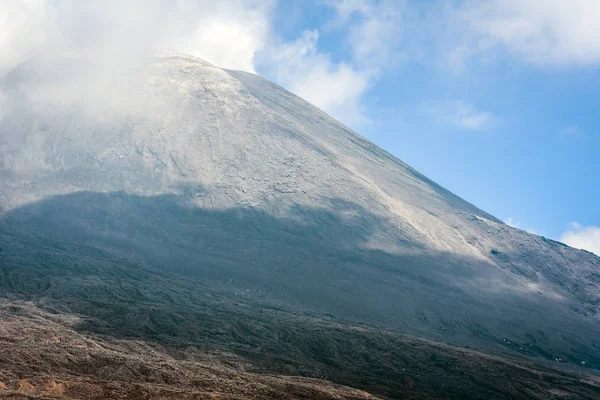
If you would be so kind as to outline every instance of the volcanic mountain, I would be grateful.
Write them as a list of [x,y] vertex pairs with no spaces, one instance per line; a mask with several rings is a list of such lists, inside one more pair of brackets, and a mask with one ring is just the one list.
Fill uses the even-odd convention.
[[0,120],[0,382],[0,397],[22,391],[29,396],[179,398],[367,398],[371,395],[405,398],[592,398],[600,395],[600,385],[594,375],[600,363],[600,257],[509,226],[443,188],[312,105],[255,74],[221,69],[189,55],[169,54],[154,58],[135,74],[136,80],[120,79],[115,86],[123,91],[108,104],[91,96],[56,98],[68,79],[65,65],[22,64],[3,80],[2,89],[12,105]]

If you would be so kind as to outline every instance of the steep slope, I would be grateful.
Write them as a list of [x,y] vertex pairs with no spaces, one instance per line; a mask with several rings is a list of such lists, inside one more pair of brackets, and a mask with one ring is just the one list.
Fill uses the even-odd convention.
[[[507,351],[593,368],[600,367],[598,307],[600,303],[600,259],[594,255],[510,227],[444,189],[303,100],[256,75],[219,69],[201,60],[183,55],[158,57],[137,73],[144,78],[125,86],[117,107],[90,108],[77,102],[38,101],[31,94],[31,85],[43,88],[64,84],[55,72],[66,67],[25,64],[8,76],[2,87],[14,106],[0,122],[0,176],[2,293],[6,298],[30,300],[91,319],[84,331],[127,337],[179,337],[192,342],[200,333],[174,320],[136,314],[142,300],[151,310],[174,307],[167,292],[130,300],[122,291],[134,290],[141,268],[203,285],[225,296],[256,302],[258,308],[275,306],[287,312],[309,312],[460,344]],[[133,273],[116,278],[103,275],[105,254],[133,267]],[[103,281],[115,278],[117,283],[106,288]],[[148,332],[135,331],[141,320]],[[107,311],[103,313],[92,307],[96,303]]]

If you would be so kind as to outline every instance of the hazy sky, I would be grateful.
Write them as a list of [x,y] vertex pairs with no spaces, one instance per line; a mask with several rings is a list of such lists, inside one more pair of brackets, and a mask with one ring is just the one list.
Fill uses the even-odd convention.
[[[32,58],[51,60],[58,54],[86,54],[96,82],[102,82],[101,77],[142,59],[146,55],[162,49],[190,52],[218,66],[256,72],[302,96],[465,199],[513,225],[600,253],[600,46],[600,0],[411,0],[230,0],[128,0],[3,0],[0,4],[0,75],[9,72],[15,65]],[[0,91],[0,117],[10,105]]]

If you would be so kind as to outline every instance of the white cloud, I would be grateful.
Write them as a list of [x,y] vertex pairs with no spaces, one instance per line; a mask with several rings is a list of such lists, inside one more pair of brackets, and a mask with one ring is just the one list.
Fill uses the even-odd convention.
[[521,224],[520,223],[519,221],[515,220],[511,217],[509,217],[509,218],[505,220],[505,223],[510,226],[520,229]]
[[462,39],[476,52],[498,48],[503,48],[528,62],[543,65],[586,65],[600,63],[600,2],[596,0],[484,0],[468,0],[454,11],[455,22],[463,29],[467,29]]
[[[70,71],[51,85],[31,86],[29,97],[39,103],[47,101],[63,105],[92,102],[90,109],[97,107],[101,101],[114,108],[124,107],[122,103],[112,103],[103,99],[118,98],[111,90],[121,90],[120,84],[112,82],[114,76],[136,76],[136,68],[145,63],[146,57],[165,49],[190,53],[220,67],[255,72],[259,53],[268,76],[285,87],[312,102],[346,123],[357,126],[366,120],[361,102],[362,97],[374,78],[375,71],[356,64],[353,59],[335,61],[318,47],[318,31],[304,32],[300,38],[287,42],[280,42],[272,30],[272,14],[276,0],[231,0],[224,2],[215,2],[208,0],[180,0],[176,2],[157,0],[58,2],[51,0],[6,0],[0,8],[0,18],[3,28],[0,32],[0,76],[27,59],[43,60],[40,64],[45,67],[54,65],[56,71],[62,71],[64,56],[74,56],[85,59],[77,71]],[[373,28],[365,28],[374,40],[380,34]],[[357,53],[376,54],[364,46]]]
[[6,72],[28,57],[29,54],[48,40],[48,18],[45,0],[32,0],[28,1],[14,0],[5,0],[0,8],[0,41],[0,74]]
[[210,0],[179,0],[175,3],[161,0],[96,0],[69,2],[49,0],[5,0],[0,8],[0,79],[22,62],[27,62],[28,68],[35,70],[35,83],[30,79],[0,93],[0,113],[6,113],[6,104],[12,105],[16,101],[25,101],[36,111],[62,110],[75,106],[93,117],[110,118],[114,113],[127,114],[143,108],[142,103],[147,100],[141,90],[140,78],[149,57],[164,50],[188,52],[218,66],[254,72],[254,56],[269,40],[271,27],[270,23],[274,0],[230,0],[226,2],[214,2]]
[[468,0],[461,1],[443,0],[435,3],[403,0],[325,0],[327,4],[336,8],[339,21],[350,25],[349,43],[355,54],[370,55],[369,60],[385,60],[389,62],[425,60],[459,72],[472,61],[489,63],[507,54],[527,63],[544,66],[571,66],[600,64],[600,2],[596,0]]
[[600,255],[600,227],[594,226],[584,226],[575,222],[570,224],[569,228],[562,235],[560,240],[572,247],[587,250],[597,255]]
[[197,23],[197,27],[188,37],[183,39],[183,43],[175,43],[178,47],[184,51],[200,57],[220,67],[255,72],[254,61],[255,55],[264,48],[271,34],[270,15],[273,1],[254,2],[244,1],[236,1],[232,2],[220,2],[218,7],[212,14],[207,16]]
[[462,101],[455,101],[439,104],[431,107],[431,113],[437,122],[444,124],[451,125],[458,128],[466,130],[479,131],[489,128],[496,122],[497,118],[490,112],[479,110],[474,106]]
[[[393,68],[404,62],[425,61],[455,72],[462,71],[473,62],[489,64],[508,54],[526,63],[544,66],[574,66],[600,64],[600,1],[596,0],[466,0],[462,2],[447,0],[438,3],[383,0],[323,0],[336,10],[337,18],[332,24],[335,29],[347,29],[347,43],[352,54],[351,63],[357,71],[369,71],[369,86],[374,85],[386,68]],[[481,110],[462,101],[440,105],[435,112],[435,118],[440,122],[467,130],[478,131],[487,129],[499,122],[492,112]],[[564,130],[564,134],[574,134],[576,126]]]
[[253,58],[256,51],[262,49],[264,44],[262,31],[267,31],[262,23],[246,25],[233,21],[217,17],[209,19],[200,25],[188,40],[189,44],[183,48],[189,53],[194,54],[220,67],[254,72]]
[[509,218],[505,220],[506,224],[514,228],[520,229],[533,234],[539,235],[539,234],[535,229],[529,228],[523,228],[522,224],[519,221],[512,218]]
[[[59,54],[83,54],[91,59],[92,73],[105,74],[139,60],[141,56],[165,48],[192,53],[218,66],[254,72],[257,67],[269,77],[347,123],[355,126],[366,120],[363,97],[385,72],[405,61],[446,59],[446,66],[459,66],[474,58],[487,61],[507,51],[528,62],[539,64],[590,64],[600,62],[600,4],[595,0],[529,0],[467,0],[463,2],[443,1],[436,5],[402,0],[321,0],[335,11],[334,20],[295,39],[283,43],[273,31],[273,12],[276,0],[231,0],[219,2],[208,0],[180,0],[173,2],[158,0],[93,0],[77,2],[60,2],[52,0],[4,0],[0,9],[0,76],[24,60],[32,58],[52,58]],[[493,114],[462,102],[441,105],[437,115],[439,121],[467,130],[483,130],[493,125],[496,119]],[[319,41],[320,33],[333,30],[349,52],[337,51],[335,57],[323,50]],[[103,75],[96,85],[102,88]]]
[[159,0],[131,0],[127,1],[107,0],[103,1],[59,2],[51,0],[5,0],[0,8],[0,51],[2,55],[0,69],[6,70],[27,59],[52,56],[58,52],[88,56],[98,52],[109,63],[111,58],[129,59],[167,48],[175,50],[190,52],[220,66],[253,71],[252,61],[254,54],[263,47],[270,33],[270,14],[275,0],[230,0],[226,2],[214,2],[207,0],[180,0],[176,2],[166,2]]
[[333,8],[337,16],[322,27],[325,30],[335,30],[345,35],[350,53],[343,61],[333,61],[332,57],[319,49],[319,30],[306,31],[297,41],[280,44],[272,48],[262,60],[261,66],[275,81],[344,122],[356,128],[361,126],[368,121],[362,101],[367,90],[376,83],[382,70],[391,66],[394,53],[399,47],[402,34],[402,12],[405,8],[400,2],[384,0],[327,0],[323,2]]
[[405,15],[410,9],[406,6],[404,1],[374,0],[330,0],[326,2],[337,11],[337,19],[332,25],[337,26],[348,26],[348,42],[353,54],[354,60],[364,68],[380,69],[389,66],[393,59],[397,59],[399,48],[402,43]]
[[319,35],[317,31],[305,31],[302,37],[296,41],[279,45],[263,56],[264,67],[268,75],[273,75],[276,81],[291,91],[347,123],[353,125],[357,125],[365,121],[360,101],[369,84],[370,78],[369,72],[356,70],[353,66],[344,62],[334,63],[328,54],[320,52],[317,47]]

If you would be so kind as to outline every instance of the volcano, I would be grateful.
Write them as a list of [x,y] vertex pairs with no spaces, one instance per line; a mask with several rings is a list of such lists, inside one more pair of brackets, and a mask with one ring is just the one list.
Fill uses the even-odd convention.
[[6,76],[1,85],[11,104],[0,123],[0,396],[56,396],[68,398],[367,398],[593,398],[600,395],[600,318],[600,257],[509,226],[442,187],[307,102],[257,75],[222,69],[183,53],[153,57],[134,76],[116,80],[113,100],[97,102],[97,88],[82,99],[79,94],[57,99],[55,88],[65,88],[65,67],[25,63]]

